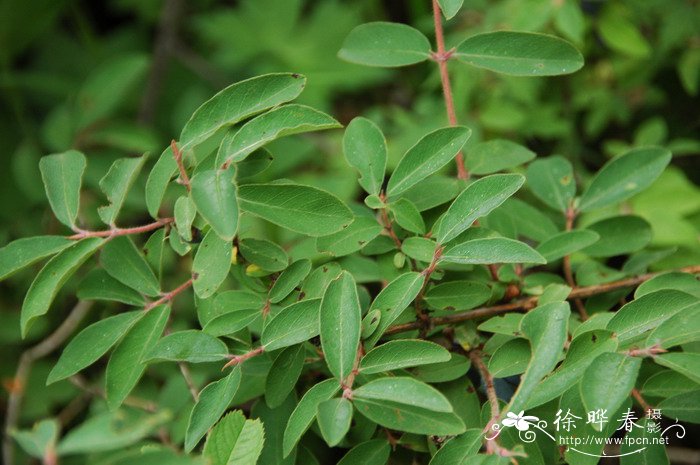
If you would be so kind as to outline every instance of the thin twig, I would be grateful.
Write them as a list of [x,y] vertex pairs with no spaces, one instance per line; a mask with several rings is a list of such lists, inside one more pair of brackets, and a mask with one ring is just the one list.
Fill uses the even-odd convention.
[[190,180],[185,169],[183,161],[183,155],[181,150],[179,149],[175,140],[171,140],[171,149],[173,153],[174,158],[177,164],[180,175],[179,183],[185,186],[188,192],[191,191],[191,187]]
[[[572,289],[576,287],[576,283],[573,275],[571,266],[570,255],[566,254],[563,258],[563,270],[565,278],[568,284]],[[572,205],[569,206],[566,211],[566,220],[565,231],[572,231],[576,217],[576,212]],[[581,298],[577,298],[573,300],[582,321],[585,321],[590,317]]]
[[[457,126],[457,120],[454,106],[454,102],[449,77],[447,62],[453,54],[453,50],[445,51],[444,35],[440,7],[437,0],[433,0],[433,12],[435,32],[436,38],[437,52],[432,55],[433,60],[438,63],[447,114],[450,126]],[[464,157],[461,149],[456,156],[455,160],[458,174],[458,179],[468,179],[469,174],[465,166]]]
[[172,290],[164,294],[158,299],[148,304],[144,307],[144,311],[148,311],[157,306],[171,301],[178,295],[193,285],[193,278],[191,278]]
[[[473,350],[469,352],[469,357],[474,365],[477,369],[484,383],[485,391],[490,405],[491,417],[485,428],[486,431],[494,424],[498,423],[500,416],[500,408],[493,378],[482,359],[482,354],[480,350]],[[498,448],[495,438],[487,441],[487,453],[494,453]]]
[[125,228],[112,228],[108,230],[96,231],[83,230],[77,229],[76,234],[66,237],[70,240],[79,240],[94,237],[103,237],[110,238],[118,236],[139,234],[158,229],[174,221],[174,218],[170,217],[160,219],[152,223],[140,226]]
[[[455,312],[448,316],[431,318],[431,325],[437,326],[471,320],[485,318],[505,313],[528,310],[537,306],[538,296],[517,300],[509,303],[459,312]],[[649,273],[608,283],[576,288],[572,290],[567,299],[584,298],[623,288],[636,286],[658,275],[672,271],[696,274],[700,273],[700,264],[674,270],[668,270],[656,273]],[[422,328],[422,324],[418,322],[412,322],[391,326],[384,334],[389,335]]]
[[199,393],[193,380],[191,373],[187,364],[183,362],[179,362],[178,365],[189,390],[195,402],[198,402],[199,398]]
[[266,347],[260,346],[244,354],[240,355],[229,355],[230,360],[222,368],[222,370],[228,367],[237,365],[249,359],[264,353]]
[[8,397],[5,418],[5,428],[3,438],[3,464],[14,465],[14,444],[11,434],[17,427],[24,392],[33,362],[48,355],[62,345],[65,340],[71,335],[93,306],[93,301],[80,301],[75,305],[61,325],[49,336],[36,345],[26,350],[20,355],[18,364]]

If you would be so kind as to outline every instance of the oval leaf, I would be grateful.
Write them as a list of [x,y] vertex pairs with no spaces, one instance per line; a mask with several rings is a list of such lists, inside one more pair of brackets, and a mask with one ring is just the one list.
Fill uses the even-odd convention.
[[428,39],[419,31],[402,23],[374,22],[360,25],[354,28],[346,38],[337,56],[349,62],[370,66],[395,67],[409,65],[425,61],[430,55],[430,44]]
[[196,206],[199,213],[211,226],[223,240],[231,241],[236,234],[238,225],[238,204],[235,185],[233,183],[233,167],[226,170],[209,170],[197,173],[191,180],[191,197]]
[[225,164],[240,162],[257,149],[274,140],[285,136],[302,133],[342,127],[335,119],[324,113],[307,106],[291,104],[273,109],[249,121],[239,129],[228,133],[221,142],[217,156],[216,166],[220,167]]
[[448,249],[442,256],[440,260],[453,263],[466,264],[518,263],[528,263],[543,264],[547,262],[541,255],[525,243],[511,239],[497,237],[493,238],[488,238],[471,240],[454,246]]
[[143,256],[128,236],[119,236],[112,239],[106,243],[100,255],[100,261],[103,267],[113,278],[145,295],[153,297],[159,295],[160,291],[160,285],[158,280]]
[[508,31],[499,31],[474,35],[458,45],[455,55],[459,60],[472,65],[500,73],[517,76],[549,76],[573,73],[581,68],[584,63],[581,53],[572,45],[566,41],[553,36],[536,33]]
[[601,208],[621,202],[646,189],[658,178],[671,160],[671,153],[667,149],[656,147],[634,149],[606,163],[596,175],[581,197],[578,207],[580,211],[588,211]]
[[242,210],[264,219],[272,223],[299,233],[315,237],[331,234],[348,226],[352,221],[353,217],[350,209],[336,197],[325,191],[312,187],[293,184],[254,184],[241,186],[238,193]]
[[516,174],[502,174],[488,176],[480,179],[469,185],[453,202],[445,215],[440,222],[436,235],[437,241],[444,244],[456,237],[471,226],[479,218],[486,215],[500,205],[520,188],[525,180],[523,176]]
[[212,229],[208,232],[199,246],[192,264],[193,286],[195,293],[201,298],[208,298],[216,292],[228,275],[231,266],[232,246],[231,242],[221,239],[215,230]]
[[77,269],[81,265],[105,242],[101,238],[88,238],[80,241],[63,250],[49,261],[37,275],[33,281],[23,301],[21,313],[21,333],[24,338],[30,326],[35,319],[47,312],[58,291]]
[[439,129],[427,134],[405,153],[394,170],[388,182],[387,189],[387,196],[395,196],[405,191],[449,163],[462,148],[471,135],[471,130],[465,127],[458,126]]
[[86,165],[86,158],[82,153],[75,150],[69,150],[62,153],[49,155],[41,158],[39,166],[46,193],[52,209],[57,219],[68,227],[73,228],[78,214],[82,178]]
[[329,284],[322,299],[320,313],[320,329],[321,343],[327,365],[335,377],[341,382],[349,375],[353,368],[361,333],[361,310],[355,280],[348,272],[344,271],[340,276]]
[[134,311],[109,317],[99,321],[85,328],[76,336],[71,341],[63,351],[58,361],[49,374],[47,381],[47,385],[66,378],[89,366],[102,356],[125,335],[128,330],[145,314],[141,311]]
[[380,128],[371,121],[361,116],[353,119],[347,127],[343,139],[343,150],[345,158],[349,165],[356,169],[360,175],[358,181],[361,187],[370,195],[379,195],[384,178],[387,160],[386,140]]
[[428,341],[410,340],[402,340],[390,341],[371,350],[362,358],[360,365],[360,372],[367,374],[378,373],[402,368],[442,362],[448,361],[451,357],[449,352],[444,347]]
[[170,334],[159,340],[149,352],[145,355],[145,361],[171,361],[196,363],[207,362],[212,362],[222,360],[228,356],[228,349],[225,343],[215,337],[200,331],[194,330],[186,330]]

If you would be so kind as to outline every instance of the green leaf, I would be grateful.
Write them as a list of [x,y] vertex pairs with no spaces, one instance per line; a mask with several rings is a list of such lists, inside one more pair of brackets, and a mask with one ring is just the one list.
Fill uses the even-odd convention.
[[[75,97],[77,116],[75,124],[80,128],[85,128],[101,119],[105,119],[126,101],[130,90],[136,87],[147,73],[149,66],[149,60],[147,55],[139,53],[127,53],[111,57],[92,71]],[[86,135],[93,131],[85,131]]]
[[331,398],[340,390],[340,386],[337,380],[333,379],[328,379],[311,387],[303,396],[290,416],[284,432],[283,445],[283,456],[287,458],[298,442],[311,425],[316,416],[318,405],[322,402]]
[[451,439],[442,446],[432,458],[429,465],[470,465],[479,451],[483,440],[483,434],[481,430],[475,429],[469,429],[464,433]]
[[144,156],[135,158],[125,158],[117,159],[111,166],[108,172],[99,182],[100,187],[107,197],[109,205],[103,206],[98,209],[98,213],[101,219],[105,224],[113,226],[129,191],[133,185],[147,157]]
[[240,384],[241,378],[241,371],[240,367],[234,367],[230,374],[223,378],[204,387],[200,393],[199,398],[191,412],[189,419],[185,436],[184,447],[186,452],[190,452],[213,425],[217,422],[226,409],[233,398]]
[[352,222],[353,217],[350,209],[336,197],[325,191],[312,187],[293,184],[253,184],[240,186],[238,193],[241,209],[277,225],[299,233],[315,237],[327,235],[337,232],[346,227]]
[[[629,442],[625,441],[620,448],[620,465],[669,465],[669,461],[664,443],[658,443],[659,439],[658,433],[652,432],[654,420],[643,418],[637,424],[638,428],[634,428],[624,437],[629,438]],[[640,449],[639,444],[647,444],[646,446]]]
[[412,370],[416,378],[424,382],[431,383],[440,383],[453,381],[465,375],[471,366],[469,358],[459,354],[451,353],[451,357],[448,361],[418,366]]
[[665,289],[673,289],[681,291],[694,296],[700,299],[700,283],[697,278],[693,274],[678,272],[668,272],[654,277],[642,283],[635,291],[635,298],[639,298],[654,291]]
[[216,166],[220,167],[225,164],[240,162],[257,149],[274,140],[285,136],[302,133],[342,127],[335,119],[324,113],[307,106],[293,104],[289,104],[271,110],[249,121],[237,130],[231,130],[222,141],[217,155]]
[[410,377],[382,377],[374,380],[358,388],[353,390],[353,400],[384,400],[426,409],[436,412],[452,412],[453,408],[447,399],[438,391],[427,384]]
[[600,233],[590,230],[585,229],[579,230],[565,231],[549,238],[541,243],[536,250],[549,262],[554,261],[578,251],[584,249],[592,244],[596,243],[601,237]]
[[449,352],[443,347],[432,342],[419,340],[404,339],[400,340],[390,341],[371,350],[362,358],[360,365],[360,372],[367,374],[378,373],[403,368],[448,361],[451,357]]
[[174,214],[175,224],[178,234],[186,241],[192,241],[192,225],[195,219],[197,212],[196,206],[190,196],[184,195],[178,198],[174,206]]
[[352,403],[348,400],[342,397],[327,400],[320,403],[317,408],[317,421],[322,435],[327,444],[331,447],[336,446],[343,438],[347,433],[350,427],[352,419],[353,409]]
[[675,346],[700,340],[700,304],[686,309],[674,315],[656,327],[648,337],[645,346],[650,347],[658,344],[663,348],[670,348]]
[[0,280],[7,278],[16,272],[45,258],[61,251],[75,242],[68,239],[62,236],[35,236],[16,240],[8,244],[0,249]]
[[458,13],[461,8],[463,4],[464,0],[438,0],[440,8],[446,19],[450,19],[454,17]]
[[209,297],[217,291],[228,275],[231,265],[232,245],[230,241],[223,240],[213,228],[206,235],[198,248],[192,264],[193,286],[194,290],[198,297],[203,298]]
[[449,163],[462,148],[471,135],[471,130],[465,127],[458,126],[439,129],[427,134],[405,153],[394,170],[388,182],[387,189],[387,196],[392,197],[397,196]]
[[614,50],[625,55],[640,59],[648,58],[652,52],[652,48],[645,38],[641,31],[637,29],[637,26],[628,19],[617,13],[612,13],[612,8],[610,13],[602,15],[597,22],[600,35],[604,42]]
[[26,336],[28,329],[36,318],[47,313],[51,304],[57,293],[63,285],[82,264],[105,242],[101,238],[89,238],[81,240],[66,248],[48,262],[36,276],[25,296],[21,311],[21,329],[22,337]]
[[425,234],[425,223],[420,213],[413,203],[404,198],[400,198],[400,199],[391,203],[389,207],[394,216],[396,223],[404,229],[417,234]]
[[525,243],[511,239],[496,237],[491,238],[476,239],[452,246],[444,252],[440,260],[453,263],[466,264],[518,263],[528,263],[543,264],[547,262],[540,254]]
[[416,434],[442,435],[455,435],[464,432],[465,426],[459,417],[452,412],[452,406],[446,398],[438,391],[426,384],[412,378],[402,377],[393,377],[377,379],[353,391],[353,402],[360,413],[376,423],[389,428]]
[[329,284],[322,299],[320,313],[320,328],[321,344],[327,365],[332,374],[341,382],[349,375],[353,368],[361,333],[361,310],[355,281],[350,273],[344,271],[341,275]]
[[318,335],[320,330],[319,327],[319,319],[321,304],[321,299],[310,299],[301,301],[284,308],[267,323],[262,332],[261,338],[261,342],[266,351],[270,351],[304,342]]
[[159,339],[164,329],[170,315],[170,308],[166,305],[160,305],[150,310],[134,324],[126,335],[117,346],[111,356],[107,365],[105,377],[105,392],[108,405],[113,410],[119,407],[136,385],[146,369],[146,364],[142,362],[144,355],[149,352]]
[[602,208],[619,203],[648,188],[661,174],[671,160],[671,153],[667,149],[656,147],[634,149],[606,163],[596,175],[581,197],[578,207],[580,211],[588,211]]
[[680,373],[670,370],[662,370],[649,377],[644,383],[641,393],[646,396],[668,398],[700,389],[700,384],[696,383]]
[[629,215],[607,218],[587,226],[587,229],[596,233],[600,236],[600,240],[585,248],[583,252],[593,257],[608,257],[626,254],[637,251],[645,247],[652,240],[652,234],[651,225],[641,217]]
[[682,421],[686,421],[694,423],[700,423],[700,390],[694,390],[694,391],[670,397],[661,401],[657,406],[662,411],[664,415],[670,418],[676,418]]
[[215,337],[219,337],[233,334],[245,328],[262,317],[262,313],[261,309],[262,304],[253,308],[245,308],[228,311],[224,314],[213,318],[203,325],[203,331]]
[[671,369],[687,377],[696,383],[700,383],[700,353],[695,353],[675,352],[661,355],[654,357],[654,361],[658,364]]
[[532,408],[538,406],[558,397],[581,380],[585,371],[595,358],[602,353],[615,351],[619,345],[614,333],[604,330],[592,330],[574,337],[568,350],[564,362],[553,372],[544,378],[527,402],[527,407]]
[[43,182],[50,205],[57,219],[70,228],[74,228],[79,208],[80,193],[82,178],[86,165],[86,158],[82,153],[75,150],[70,150],[61,153],[49,155],[41,158],[39,165]]
[[341,49],[338,54],[340,58],[350,62],[370,66],[391,67],[406,66],[424,61],[430,56],[430,44],[427,38],[419,31],[405,24],[384,22],[373,22],[363,24],[354,28],[345,39]]
[[264,270],[269,271],[276,272],[284,270],[287,266],[289,260],[285,251],[278,245],[270,241],[257,239],[247,238],[239,241],[239,250],[242,256],[249,262],[258,266]]
[[521,320],[520,331],[530,342],[532,353],[529,365],[508,407],[508,411],[518,411],[522,410],[536,391],[541,380],[554,369],[557,363],[567,338],[567,330],[570,313],[569,304],[565,302],[559,302],[539,306],[525,315]]
[[545,204],[558,211],[565,212],[576,193],[576,186],[571,163],[566,159],[560,156],[553,156],[543,159],[537,159],[529,165],[526,173],[528,186],[534,195]]
[[59,425],[57,420],[51,419],[43,420],[36,423],[31,430],[10,431],[9,433],[30,456],[40,459],[43,459],[51,454],[55,453],[55,446],[59,431]]
[[63,438],[56,449],[59,455],[66,455],[84,454],[122,449],[132,445],[146,438],[159,426],[172,419],[172,414],[166,410],[153,414],[132,410],[123,409],[115,412],[104,412],[91,417],[81,424],[71,429]]
[[536,154],[522,145],[516,143],[505,139],[495,139],[485,142],[479,143],[471,147],[467,155],[467,165],[471,174],[478,175],[486,175],[513,168],[523,164],[535,158]]
[[690,295],[680,291],[672,290],[660,290],[641,297],[623,306],[608,323],[606,329],[616,333],[621,344],[631,343],[635,341],[646,332],[657,327],[667,319],[691,306],[697,304],[697,299]]
[[79,300],[104,300],[120,302],[129,305],[143,307],[146,302],[144,296],[137,291],[123,284],[112,277],[103,269],[98,268],[90,271],[79,285],[76,295]]
[[277,279],[270,290],[269,297],[271,303],[278,303],[290,294],[304,280],[311,270],[311,262],[307,259],[300,259],[291,264]]
[[212,362],[225,359],[228,355],[228,349],[225,343],[215,337],[198,330],[185,330],[172,333],[159,340],[145,356],[144,361],[150,362],[157,361],[165,361],[188,362],[193,363]]
[[302,92],[307,79],[302,75],[289,73],[278,73],[259,76],[232,84],[219,92],[196,110],[181,132],[179,141],[181,145],[181,151],[194,146],[208,138],[221,128],[233,125],[242,120],[257,113],[294,99]]
[[455,198],[459,193],[461,189],[461,182],[455,179],[449,177],[436,174],[425,179],[419,183],[405,191],[401,196],[409,200],[422,212],[444,204]]
[[169,183],[178,170],[178,167],[173,154],[171,147],[167,147],[161,154],[150,172],[146,182],[145,193],[146,206],[150,215],[154,218],[158,218],[158,214]]
[[163,263],[165,247],[165,242],[166,228],[161,228],[153,233],[146,242],[143,248],[143,253],[145,256],[147,261],[158,278],[161,278],[163,274]]
[[377,328],[365,343],[367,349],[373,347],[383,334],[386,329],[392,324],[416,297],[422,288],[424,280],[424,276],[416,272],[409,272],[399,276],[392,281],[377,295],[372,304],[369,311],[378,310],[381,312],[381,317]]
[[238,182],[245,181],[265,171],[272,163],[274,159],[271,153],[266,148],[261,148],[250,154],[246,159],[241,161],[236,164],[236,178]]
[[350,225],[338,232],[332,234],[317,238],[316,243],[317,249],[321,252],[329,252],[334,256],[343,256],[348,255],[359,250],[380,234],[382,227],[376,219],[362,216],[357,216]]
[[380,193],[384,178],[387,161],[387,154],[386,141],[381,129],[368,119],[362,117],[358,117],[353,119],[347,127],[343,139],[343,151],[347,163],[358,171],[360,175],[358,181],[361,187],[369,194],[376,195]]
[[359,444],[355,446],[347,453],[342,458],[337,465],[385,465],[389,458],[391,449],[387,441],[380,439],[374,439]]
[[436,309],[445,310],[466,310],[474,308],[484,303],[490,299],[491,295],[491,289],[483,283],[472,281],[451,281],[431,287],[424,297],[429,306]]
[[488,370],[494,378],[504,378],[521,374],[526,370],[531,357],[531,353],[530,346],[527,340],[521,338],[517,338],[506,342],[494,351],[488,363]]
[[63,351],[58,361],[49,374],[47,380],[47,385],[66,378],[89,366],[101,357],[124,336],[127,331],[145,314],[141,311],[133,311],[112,316],[99,321],[85,328],[76,336],[71,341]]
[[524,182],[524,177],[517,174],[499,174],[485,177],[478,180],[469,185],[453,202],[440,222],[436,232],[437,242],[443,244],[449,242],[471,226],[479,218],[486,215],[499,206],[519,189]]
[[478,34],[467,39],[457,46],[455,56],[459,60],[477,67],[513,76],[552,76],[572,73],[580,69],[584,63],[583,58],[579,51],[568,42],[553,36],[536,33],[508,31],[498,31]]
[[126,285],[148,296],[154,297],[160,295],[160,285],[158,280],[143,256],[136,247],[130,237],[126,236],[118,236],[108,241],[103,248],[100,255],[100,261],[104,269],[114,278]]
[[411,258],[428,263],[431,262],[437,245],[434,240],[423,237],[414,236],[416,237],[407,237],[402,243],[401,250],[404,254]]
[[[619,353],[607,352],[596,357],[586,370],[582,378],[585,382],[580,383],[581,398],[587,411],[593,411],[601,409],[611,412],[617,411],[627,397],[634,386],[641,364],[641,358],[631,357]],[[600,424],[593,423],[593,428],[600,431]]]
[[303,344],[299,344],[285,349],[276,357],[270,369],[270,373],[275,375],[268,375],[266,379],[265,390],[265,401],[270,408],[275,408],[281,405],[293,389],[303,369],[306,355],[306,350]]
[[203,451],[203,455],[209,461],[209,465],[255,465],[262,451],[265,434],[263,426],[260,420],[249,420],[245,418],[242,412],[237,410],[226,415],[216,424],[207,437]]
[[199,172],[191,178],[191,197],[199,213],[204,219],[217,233],[224,240],[231,241],[237,232],[239,211],[235,185],[233,183],[233,167],[226,170],[210,170]]

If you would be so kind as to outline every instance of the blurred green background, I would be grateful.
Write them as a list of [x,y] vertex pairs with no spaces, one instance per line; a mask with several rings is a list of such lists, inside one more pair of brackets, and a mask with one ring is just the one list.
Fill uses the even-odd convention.
[[[0,158],[0,246],[18,237],[64,232],[47,207],[37,163],[42,155],[74,147],[90,158],[85,180],[87,204],[92,207],[105,203],[97,184],[115,158],[147,152],[158,155],[199,105],[218,90],[235,81],[268,72],[289,71],[305,74],[309,82],[299,101],[331,113],[345,124],[360,113],[376,121],[388,135],[390,165],[425,132],[447,124],[437,68],[432,62],[396,70],[374,69],[343,62],[335,56],[349,30],[365,21],[384,20],[409,23],[432,37],[431,4],[426,0],[241,0],[237,1],[185,0],[3,0],[0,4],[0,139],[3,143]],[[468,144],[501,137],[521,142],[541,156],[560,154],[571,160],[582,179],[608,159],[634,145],[665,145],[674,152],[674,162],[653,187],[624,205],[651,223],[654,232],[653,247],[670,254],[655,266],[663,268],[700,263],[700,97],[700,3],[696,0],[466,0],[461,13],[446,24],[448,48],[477,32],[507,29],[552,33],[573,42],[584,54],[587,65],[575,75],[543,79],[506,77],[453,62],[449,64],[459,121],[475,132]],[[311,136],[288,138],[270,145],[276,161],[262,176],[266,179],[286,177],[331,190],[346,200],[357,197],[355,173],[347,170],[340,148],[341,130]],[[4,382],[2,409],[20,351],[54,329],[73,305],[77,278],[63,290],[52,315],[38,323],[27,341],[20,341],[18,319],[22,298],[37,269],[25,271],[0,284],[0,376]],[[43,386],[49,362],[36,364],[23,409],[23,425],[56,412],[76,395],[76,389],[65,383],[48,389]],[[147,223],[143,199],[144,174],[123,209],[124,225]],[[582,217],[582,226],[612,212],[604,212]]]

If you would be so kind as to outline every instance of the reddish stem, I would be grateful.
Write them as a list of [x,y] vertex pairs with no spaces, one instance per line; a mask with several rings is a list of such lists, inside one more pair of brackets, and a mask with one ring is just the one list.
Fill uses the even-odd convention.
[[[576,287],[576,285],[572,270],[570,259],[570,255],[563,256],[563,270],[567,283],[572,289]],[[571,204],[567,209],[566,214],[566,231],[570,231],[573,229],[576,213],[576,212]],[[577,298],[573,299],[574,303],[582,321],[586,321],[589,317],[588,313],[581,298]]]
[[148,304],[144,307],[144,311],[148,311],[157,306],[163,304],[172,300],[178,295],[193,285],[193,278],[191,278],[176,288],[164,294],[158,299]]
[[[440,73],[443,92],[447,114],[450,126],[457,126],[457,121],[447,64],[447,62],[453,54],[453,50],[447,51],[445,49],[444,35],[440,7],[437,0],[433,0],[433,12],[437,51],[432,57],[438,64]],[[465,166],[464,156],[461,150],[456,156],[455,160],[458,174],[457,177],[465,180],[469,178],[469,174]]]
[[92,237],[105,237],[110,238],[118,236],[138,234],[154,230],[173,222],[174,218],[169,217],[160,219],[155,222],[141,226],[126,228],[112,228],[108,230],[98,231],[76,230],[76,234],[66,237],[71,240],[79,240]]
[[265,350],[264,346],[260,346],[244,354],[240,355],[230,355],[230,360],[222,368],[222,370],[228,367],[237,365],[249,359],[262,354]]
[[183,155],[181,151],[178,147],[175,140],[171,140],[171,148],[175,160],[179,169],[180,177],[179,183],[185,186],[188,192],[191,190],[190,180],[185,169],[183,162]]

